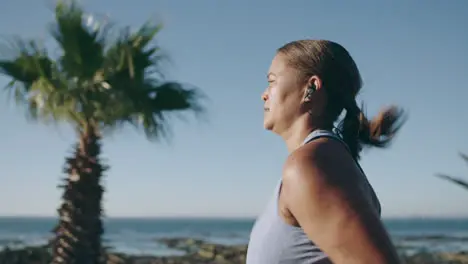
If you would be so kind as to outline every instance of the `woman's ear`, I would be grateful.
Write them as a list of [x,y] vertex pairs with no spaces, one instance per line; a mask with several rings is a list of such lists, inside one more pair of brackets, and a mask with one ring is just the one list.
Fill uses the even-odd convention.
[[315,76],[310,77],[307,82],[307,86],[305,90],[304,100],[306,101],[310,101],[312,97],[313,93],[322,87],[322,83],[320,79],[317,76],[313,75]]
[[315,86],[316,91],[317,90],[322,88],[322,80],[316,75],[314,75],[310,77],[307,82],[308,87]]

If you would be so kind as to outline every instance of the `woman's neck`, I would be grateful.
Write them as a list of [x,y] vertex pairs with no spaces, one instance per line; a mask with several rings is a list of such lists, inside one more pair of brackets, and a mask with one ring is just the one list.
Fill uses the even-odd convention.
[[331,125],[316,125],[309,120],[304,121],[298,120],[300,122],[297,122],[290,127],[290,129],[281,135],[285,142],[289,153],[293,152],[301,146],[306,138],[309,134],[316,130],[332,130],[333,126]]

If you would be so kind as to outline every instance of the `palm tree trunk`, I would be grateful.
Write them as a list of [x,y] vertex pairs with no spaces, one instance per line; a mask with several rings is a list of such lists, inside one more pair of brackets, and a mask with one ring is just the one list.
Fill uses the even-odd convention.
[[58,224],[54,230],[55,236],[52,242],[52,254],[53,252],[52,264],[66,263],[67,264],[94,264],[105,263],[105,256],[101,241],[101,237],[103,233],[103,226],[101,218],[102,210],[101,202],[104,190],[100,184],[100,180],[104,172],[107,168],[101,164],[99,159],[100,149],[100,138],[94,129],[88,129],[80,135],[80,142],[75,147],[75,152],[73,157],[66,159],[64,172],[68,174],[68,178],[64,179],[65,184],[59,187],[65,189],[62,197],[63,202],[58,211],[60,219]]

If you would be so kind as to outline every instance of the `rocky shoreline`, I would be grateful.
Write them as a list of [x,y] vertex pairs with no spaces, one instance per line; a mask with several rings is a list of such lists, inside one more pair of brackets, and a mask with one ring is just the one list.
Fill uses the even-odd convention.
[[[155,256],[131,255],[119,253],[110,253],[108,259],[108,264],[245,264],[246,245],[234,245],[230,246],[210,243],[202,240],[187,238],[168,238],[155,240],[171,249],[177,250],[186,253],[180,256]],[[50,253],[47,246],[31,246],[18,249],[5,249],[0,252],[0,264],[45,264],[50,262]],[[404,263],[411,264],[468,264],[468,252],[450,253],[426,253],[422,252],[409,256],[403,256]]]

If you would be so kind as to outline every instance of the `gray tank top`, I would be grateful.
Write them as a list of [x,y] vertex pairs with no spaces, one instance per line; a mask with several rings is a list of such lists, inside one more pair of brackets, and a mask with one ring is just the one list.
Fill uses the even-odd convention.
[[[265,209],[256,220],[250,235],[250,239],[247,252],[246,264],[326,264],[331,262],[328,258],[307,236],[302,228],[293,226],[288,224],[281,218],[278,208],[278,201],[281,184],[280,180],[271,199]],[[364,173],[362,173],[362,181],[361,188],[380,215],[380,204]],[[315,130],[304,140],[303,145],[318,138],[327,137],[338,140],[344,144],[348,148],[346,144],[333,132],[324,130]],[[361,167],[357,164],[361,170],[362,171]]]

